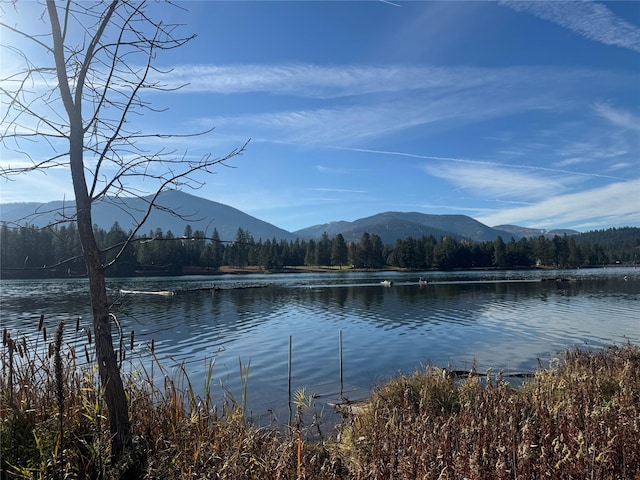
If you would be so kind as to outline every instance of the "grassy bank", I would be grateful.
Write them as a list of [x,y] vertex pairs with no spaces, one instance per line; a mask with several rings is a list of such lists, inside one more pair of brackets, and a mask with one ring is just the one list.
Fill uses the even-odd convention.
[[[532,380],[515,389],[497,374],[454,378],[435,367],[398,377],[377,388],[366,403],[349,406],[347,417],[335,437],[318,440],[311,398],[297,395],[298,412],[291,425],[260,428],[246,423],[242,398],[229,397],[223,405],[215,404],[206,391],[196,392],[181,367],[170,373],[156,359],[149,371],[133,371],[125,376],[135,437],[135,451],[119,465],[111,463],[105,408],[101,400],[89,335],[83,343],[76,340],[82,332],[58,332],[45,340],[43,331],[34,343],[3,334],[0,422],[2,478],[115,478],[135,464],[137,478],[320,479],[528,479],[532,478],[595,479],[640,479],[640,346],[614,346],[598,351],[571,350],[549,368],[540,369]],[[64,342],[67,336],[74,336],[73,347]],[[248,368],[239,365],[247,380]]]

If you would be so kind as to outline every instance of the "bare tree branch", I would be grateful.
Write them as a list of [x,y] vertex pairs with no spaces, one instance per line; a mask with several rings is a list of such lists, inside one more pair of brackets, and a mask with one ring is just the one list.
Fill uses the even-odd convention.
[[[96,353],[112,437],[112,451],[116,457],[132,444],[127,402],[114,353],[104,271],[122,258],[127,246],[133,242],[154,208],[164,208],[157,203],[160,193],[170,187],[200,187],[203,181],[196,179],[195,173],[211,173],[215,166],[229,166],[227,162],[244,151],[248,142],[222,156],[199,155],[197,159],[188,158],[187,151],[148,147],[143,144],[152,139],[185,138],[205,135],[214,129],[210,128],[194,133],[148,132],[132,126],[134,116],[163,110],[142,98],[145,91],[174,91],[155,77],[165,72],[153,66],[158,53],[183,46],[193,39],[194,35],[178,36],[178,24],[154,20],[146,13],[147,1],[108,0],[89,3],[67,0],[62,7],[53,0],[45,0],[46,22],[51,29],[45,35],[0,22],[2,31],[31,42],[45,56],[29,55],[19,47],[1,46],[23,67],[0,78],[0,96],[3,106],[0,146],[28,160],[0,167],[0,176],[7,179],[36,172],[51,172],[53,168],[65,167],[70,169],[75,198],[74,213],[63,212],[56,221],[76,221],[88,277],[96,338]],[[154,191],[123,243],[106,249],[116,251],[115,257],[105,265],[104,254],[97,245],[92,223],[92,206],[100,200],[117,204],[126,197],[145,197],[133,183],[140,178],[154,182]],[[51,150],[45,154],[35,152],[44,144]],[[46,66],[53,55],[54,66]]]
[[106,267],[113,265],[123,254],[126,248],[132,239],[136,237],[143,224],[148,218],[152,211],[158,206],[156,202],[158,197],[162,191],[164,191],[166,186],[172,184],[178,186],[181,179],[187,177],[196,171],[207,170],[213,166],[221,164],[234,157],[243,153],[249,141],[247,141],[241,148],[234,150],[224,157],[211,160],[207,157],[198,164],[193,166],[192,168],[182,173],[166,179],[148,204],[147,211],[128,236],[127,240],[114,258]]

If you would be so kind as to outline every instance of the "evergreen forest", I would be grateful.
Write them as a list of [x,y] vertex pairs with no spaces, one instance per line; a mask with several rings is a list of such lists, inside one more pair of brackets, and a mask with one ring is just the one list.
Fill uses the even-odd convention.
[[[239,228],[234,241],[221,241],[216,229],[210,237],[186,225],[181,236],[158,229],[133,239],[122,251],[129,235],[116,223],[107,231],[96,227],[96,238],[103,251],[105,266],[119,254],[118,260],[106,270],[109,276],[206,274],[218,272],[223,267],[237,268],[258,267],[267,271],[281,271],[290,267],[321,267],[369,269],[398,268],[413,270],[548,268],[570,268],[615,265],[636,265],[640,260],[640,227],[613,228],[568,236],[526,238],[477,242],[451,237],[436,238],[432,236],[398,239],[394,245],[384,244],[379,235],[364,233],[358,242],[346,242],[340,233],[331,238],[325,232],[319,240],[255,240],[249,231]],[[46,228],[27,226],[13,229],[4,224],[0,227],[0,277],[5,278],[27,278],[84,276],[86,272],[77,230],[73,223]]]

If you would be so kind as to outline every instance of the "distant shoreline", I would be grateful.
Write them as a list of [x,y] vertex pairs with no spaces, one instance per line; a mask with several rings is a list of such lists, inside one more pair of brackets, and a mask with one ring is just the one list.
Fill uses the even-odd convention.
[[[175,274],[164,271],[138,271],[133,275],[127,276],[107,275],[107,278],[173,277],[194,276],[248,275],[253,274],[281,274],[366,272],[370,273],[383,272],[403,272],[407,273],[434,272],[493,271],[543,271],[591,269],[624,268],[636,268],[638,264],[618,264],[586,266],[576,268],[540,267],[513,267],[505,268],[491,267],[463,268],[446,270],[410,269],[398,267],[372,268],[353,268],[349,266],[338,267],[326,266],[289,266],[274,270],[265,269],[259,266],[235,267],[223,266],[216,270],[208,271],[204,268],[196,267],[184,267],[180,274]],[[18,280],[86,278],[86,274],[73,272],[67,275],[60,275],[53,272],[26,270],[4,271],[0,280]]]
[[447,270],[427,269],[421,269],[415,270],[397,267],[375,268],[353,268],[345,266],[340,269],[339,267],[321,266],[289,266],[276,270],[269,270],[258,266],[238,267],[223,266],[214,272],[203,273],[199,270],[198,272],[186,268],[182,274],[173,276],[200,275],[249,274],[314,273],[367,272],[371,273],[382,272],[404,272],[408,273],[435,272],[490,271],[542,271],[565,270],[594,269],[619,268],[624,268],[637,267],[633,264],[612,264],[610,265],[586,266],[577,268],[539,267],[516,267],[504,268],[492,267],[464,268]]

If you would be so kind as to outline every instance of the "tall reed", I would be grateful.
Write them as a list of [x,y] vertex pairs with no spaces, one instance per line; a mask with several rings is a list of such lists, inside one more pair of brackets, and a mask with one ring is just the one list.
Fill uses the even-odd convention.
[[59,438],[57,446],[58,452],[58,468],[60,469],[59,478],[64,478],[63,474],[64,430],[64,369],[62,357],[62,348],[64,325],[64,321],[60,320],[57,325],[53,349],[54,349],[54,369],[56,392],[56,397],[58,409],[59,427]]
[[476,374],[456,380],[431,367],[408,376],[401,376],[378,388],[367,404],[344,428],[340,440],[343,458],[348,462],[353,478],[513,479],[544,478],[640,479],[640,348],[627,344],[598,351],[570,350],[550,367],[539,371],[533,380],[515,389],[499,375],[489,375],[483,382]]
[[[256,427],[246,417],[249,364],[238,363],[241,382],[239,401],[226,389],[222,403],[216,403],[212,394],[213,360],[204,366],[207,372],[203,385],[193,385],[184,364],[164,358],[152,342],[147,354],[150,361],[137,363],[133,359],[131,334],[126,358],[131,362],[129,373],[123,372],[133,425],[134,450],[125,461],[138,465],[138,478],[295,479],[485,479],[570,478],[611,480],[640,478],[640,347],[629,344],[598,350],[571,350],[547,368],[541,368],[532,380],[516,388],[491,371],[485,379],[475,374],[455,379],[441,369],[427,367],[409,375],[400,375],[375,389],[368,401],[351,407],[338,436],[323,437],[314,397],[300,388],[292,398],[298,412],[288,431],[280,426]],[[101,395],[90,330],[83,336],[77,320],[74,342],[66,343],[63,325],[59,323],[50,350],[46,337],[45,318],[33,338],[14,338],[9,330],[3,330],[0,389],[0,478],[48,479],[61,478],[118,479],[126,469],[124,464],[112,464],[106,410]],[[86,352],[78,358],[75,351]]]

